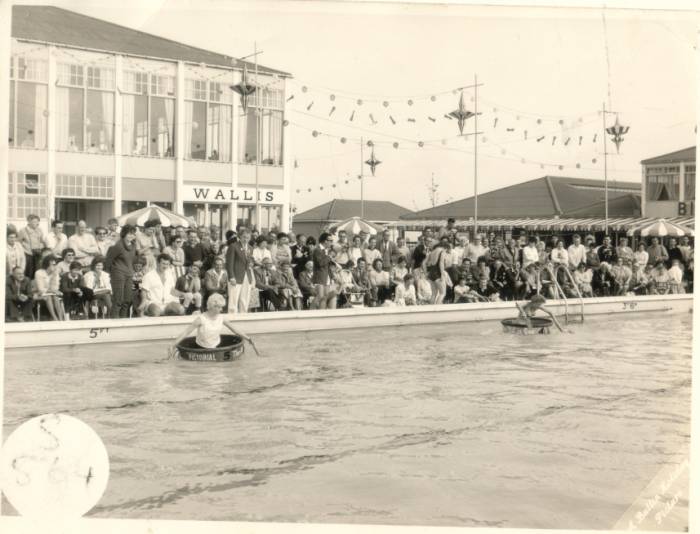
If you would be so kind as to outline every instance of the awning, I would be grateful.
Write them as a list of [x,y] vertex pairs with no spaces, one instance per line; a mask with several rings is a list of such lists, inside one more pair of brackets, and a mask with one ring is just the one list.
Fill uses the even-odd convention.
[[[557,218],[551,217],[549,218],[506,218],[478,219],[478,226],[480,230],[489,230],[498,231],[518,228],[530,231],[584,231],[588,232],[605,231],[605,218]],[[655,222],[658,218],[608,218],[608,229],[617,232],[626,232],[631,229]],[[426,226],[437,227],[445,225],[445,219],[431,219],[427,220],[411,220],[394,222],[390,226],[400,228],[419,230]],[[683,216],[665,219],[675,224],[694,229],[694,217]],[[459,231],[470,231],[473,227],[473,219],[456,219],[455,224]]]

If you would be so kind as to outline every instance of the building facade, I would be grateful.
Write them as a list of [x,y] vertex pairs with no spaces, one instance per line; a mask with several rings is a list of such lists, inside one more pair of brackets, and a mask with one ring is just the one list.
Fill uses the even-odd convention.
[[648,159],[642,161],[642,199],[643,217],[663,217],[694,216],[696,157],[696,150],[694,146],[685,149]]
[[[14,6],[13,15],[9,99],[9,131],[8,222],[22,226],[30,212],[39,215],[45,229],[53,218],[63,220],[69,233],[80,218],[92,226],[106,223],[107,219],[149,205],[158,205],[194,218],[198,224],[217,225],[222,232],[239,224],[287,231],[291,190],[288,145],[284,129],[286,73],[260,66],[256,79],[254,66],[229,57],[202,50],[61,9],[43,6]],[[244,68],[257,88],[244,112],[240,97],[230,88],[241,81]]]

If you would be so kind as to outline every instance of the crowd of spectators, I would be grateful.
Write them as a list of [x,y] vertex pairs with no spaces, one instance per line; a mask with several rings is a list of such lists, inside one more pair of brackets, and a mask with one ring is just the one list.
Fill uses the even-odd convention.
[[681,293],[692,291],[693,248],[688,238],[638,240],[634,251],[624,236],[615,243],[606,235],[599,244],[593,235],[552,236],[524,235],[506,238],[492,233],[474,236],[459,232],[451,219],[437,230],[427,226],[410,248],[401,236],[394,242],[388,229],[377,235],[349,235],[343,230],[311,236],[273,232],[261,234],[244,226],[220,239],[219,228],[162,227],[158,221],[149,221],[141,228],[128,225],[120,227],[116,219],[110,219],[107,225],[89,229],[84,221],[78,221],[75,234],[67,238],[61,221],[53,221],[48,235],[41,230],[38,217],[30,214],[24,229],[7,228],[6,319],[12,321],[51,320],[192,314],[201,311],[209,296],[217,292],[225,298],[229,312],[316,309],[358,306],[400,306],[525,299],[539,293],[548,298]]

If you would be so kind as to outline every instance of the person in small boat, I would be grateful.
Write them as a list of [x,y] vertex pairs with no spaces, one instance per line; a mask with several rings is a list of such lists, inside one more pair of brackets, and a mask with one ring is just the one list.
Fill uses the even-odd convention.
[[[519,318],[524,320],[529,328],[532,328],[531,318],[534,317],[538,310],[543,312],[549,316],[560,332],[564,332],[564,330],[558,321],[554,313],[545,307],[546,299],[541,294],[536,294],[524,305],[522,305],[518,302],[515,303],[520,313]],[[568,329],[567,332],[572,333]]]
[[235,329],[232,323],[224,318],[226,317],[221,313],[225,305],[225,300],[221,294],[213,293],[207,300],[207,309],[204,313],[197,315],[195,319],[185,330],[182,334],[175,339],[169,350],[170,354],[174,353],[179,343],[189,336],[192,332],[196,330],[195,343],[200,348],[212,349],[219,346],[221,342],[221,334],[223,327],[227,328],[234,334],[247,341],[252,343],[250,337]]

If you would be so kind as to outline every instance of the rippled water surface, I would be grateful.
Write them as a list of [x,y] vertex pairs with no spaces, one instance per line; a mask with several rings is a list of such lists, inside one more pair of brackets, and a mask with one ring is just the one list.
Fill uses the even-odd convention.
[[691,315],[650,315],[627,318],[595,318],[571,326],[575,333],[525,337],[502,333],[498,323],[405,327],[258,336],[259,359],[249,349],[237,363],[164,362],[165,344],[98,345],[48,351],[10,350],[5,355],[5,435],[32,416],[56,411],[76,416],[92,426],[104,440],[110,456],[111,472],[107,492],[91,514],[102,517],[528,527],[539,528],[612,528],[649,482],[689,443]]

